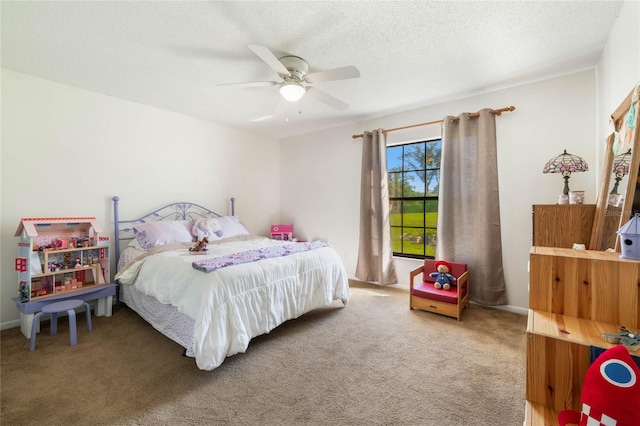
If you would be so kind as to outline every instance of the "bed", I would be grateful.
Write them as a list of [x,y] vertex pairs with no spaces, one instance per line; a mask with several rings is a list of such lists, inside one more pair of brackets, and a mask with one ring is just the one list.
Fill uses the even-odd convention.
[[[246,351],[252,338],[269,332],[282,323],[340,299],[345,307],[349,298],[348,277],[340,257],[329,245],[321,241],[307,242],[279,241],[251,234],[235,214],[234,199],[231,199],[231,216],[224,216],[192,202],[172,203],[131,220],[119,220],[119,199],[116,195],[113,199],[114,213],[114,234],[117,269],[116,279],[119,284],[119,299],[159,331],[185,348],[184,354],[194,358],[199,369],[214,370],[229,356]],[[205,251],[193,251],[197,241],[209,240]]]

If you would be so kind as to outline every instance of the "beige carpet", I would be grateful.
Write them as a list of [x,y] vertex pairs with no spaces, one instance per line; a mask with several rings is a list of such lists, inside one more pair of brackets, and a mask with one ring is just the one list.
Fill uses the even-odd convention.
[[93,332],[87,333],[83,314],[78,316],[78,345],[70,348],[67,319],[60,319],[58,336],[49,336],[49,323],[43,323],[34,352],[28,351],[29,343],[17,328],[1,332],[1,425],[60,425],[83,424],[112,425],[190,424],[333,425],[521,425],[524,418],[526,317],[473,305],[464,313],[462,321],[409,309],[407,291],[361,285],[351,288],[352,299],[345,309],[340,302],[282,325],[268,335],[254,339],[246,353],[230,357],[215,371],[199,371],[193,359],[181,356],[182,348],[156,331],[127,307],[115,305],[113,317],[93,317]]

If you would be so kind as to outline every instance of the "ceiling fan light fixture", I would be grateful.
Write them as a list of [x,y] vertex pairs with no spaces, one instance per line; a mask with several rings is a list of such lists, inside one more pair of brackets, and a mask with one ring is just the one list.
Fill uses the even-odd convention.
[[282,84],[279,89],[280,93],[287,101],[294,102],[298,101],[302,98],[306,91],[305,87],[301,84],[297,82],[293,81],[289,81]]

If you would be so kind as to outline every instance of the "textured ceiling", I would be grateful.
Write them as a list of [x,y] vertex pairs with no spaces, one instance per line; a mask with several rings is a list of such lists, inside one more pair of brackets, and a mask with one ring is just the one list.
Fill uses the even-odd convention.
[[[180,1],[166,2],[132,1],[117,2],[83,1],[13,2],[1,1],[1,67],[74,86],[258,133],[279,139],[471,95],[494,89],[595,66],[622,5],[620,1],[511,1],[337,2],[319,1],[201,2]],[[273,112],[280,97],[275,86],[252,88],[221,87],[217,84],[278,79],[276,74],[246,46],[253,44],[268,47],[276,56],[293,55],[303,57],[315,72],[354,64],[362,73],[358,79],[318,83],[316,87],[351,105],[345,112],[336,111],[308,95],[296,103],[287,103],[283,115],[252,122]]]

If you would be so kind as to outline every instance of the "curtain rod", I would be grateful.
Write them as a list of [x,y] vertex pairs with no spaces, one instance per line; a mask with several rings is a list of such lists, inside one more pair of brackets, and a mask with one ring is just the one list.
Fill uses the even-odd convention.
[[[390,132],[428,125],[441,123],[445,120],[438,120],[434,121],[394,128],[381,131],[386,134]],[[515,110],[515,106],[503,107],[505,108],[495,109],[491,110],[490,113],[499,116],[503,112],[510,112]],[[479,116],[479,113],[470,113],[467,118],[474,118]],[[352,139],[361,138],[365,135],[363,134],[358,134],[356,135],[352,135]],[[461,117],[457,116],[452,118],[453,121],[457,121]]]

